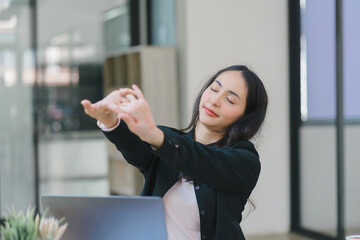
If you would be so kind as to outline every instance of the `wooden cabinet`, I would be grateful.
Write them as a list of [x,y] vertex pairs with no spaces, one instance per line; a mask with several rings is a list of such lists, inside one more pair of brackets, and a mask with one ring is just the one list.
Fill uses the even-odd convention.
[[[174,127],[178,127],[179,123],[179,114],[177,81],[176,58],[174,47],[146,46],[139,46],[108,54],[105,60],[104,71],[104,93],[105,95],[114,90],[124,87],[131,87],[132,83],[138,85],[141,89],[150,107],[157,125],[165,125]],[[129,195],[138,195],[142,189],[143,181],[143,177],[139,171],[127,163],[113,145],[109,142],[108,147],[110,172],[109,170],[110,189],[112,194]]]

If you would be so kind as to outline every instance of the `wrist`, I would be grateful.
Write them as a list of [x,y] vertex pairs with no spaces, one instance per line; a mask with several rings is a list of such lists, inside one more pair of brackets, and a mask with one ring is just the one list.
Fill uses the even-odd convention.
[[154,126],[154,127],[150,129],[144,138],[140,138],[145,142],[146,142],[157,149],[161,147],[164,141],[165,136],[164,135],[164,134],[158,127]]
[[109,117],[104,119],[99,120],[99,122],[100,122],[107,128],[112,128],[117,125],[119,120],[115,114],[113,117]]
[[110,132],[117,128],[120,124],[120,121],[122,120],[118,119],[116,124],[112,127],[105,127],[107,126],[98,120],[97,123],[98,127],[103,131],[106,132]]
[[117,124],[117,122],[109,124],[103,123],[103,124],[105,128],[110,129],[116,126]]

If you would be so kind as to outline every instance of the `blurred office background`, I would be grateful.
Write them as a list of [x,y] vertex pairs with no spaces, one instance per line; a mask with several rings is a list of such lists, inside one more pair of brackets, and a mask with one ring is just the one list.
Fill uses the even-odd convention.
[[95,102],[103,97],[106,65],[109,56],[141,46],[159,46],[173,48],[175,52],[177,91],[174,95],[178,115],[173,127],[185,127],[190,119],[193,101],[202,84],[219,69],[234,64],[245,64],[254,70],[264,82],[270,98],[269,110],[261,135],[253,140],[261,155],[262,171],[258,184],[252,195],[256,208],[241,223],[246,236],[263,238],[272,235],[278,236],[292,232],[315,239],[344,239],[345,235],[360,234],[360,158],[359,138],[360,134],[360,72],[358,56],[360,56],[360,1],[356,0],[170,0],[0,0],[0,217],[5,218],[6,207],[12,205],[17,209],[25,209],[30,205],[38,205],[40,194],[71,194],[84,195],[135,194],[138,187],[135,183],[133,191],[117,191],[112,175],[115,167],[109,161],[108,144],[97,128],[95,121],[84,115],[80,102],[83,97]]

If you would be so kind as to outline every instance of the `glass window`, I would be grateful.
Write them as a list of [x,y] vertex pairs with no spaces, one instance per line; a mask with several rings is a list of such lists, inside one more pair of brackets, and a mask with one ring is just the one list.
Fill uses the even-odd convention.
[[[360,71],[358,57],[360,53],[360,0],[344,0],[339,2],[332,0],[299,0],[301,8],[301,37],[300,41],[301,57],[300,67],[301,71],[301,112],[302,120],[309,123],[299,125],[300,142],[299,146],[300,200],[300,227],[325,235],[337,237],[344,230],[346,235],[354,235],[359,233],[360,227],[359,211],[358,204],[360,200],[360,193],[358,185],[360,178],[357,172],[359,168],[359,148],[358,140],[360,133],[360,110],[359,106],[360,100]],[[343,126],[336,126],[335,121],[337,112],[336,105],[336,71],[339,67],[343,68],[343,85],[343,97],[344,103],[343,107],[345,120]],[[336,22],[342,22],[339,39],[343,39],[343,56],[336,56]],[[335,2],[342,4],[342,19],[336,19]],[[344,167],[344,177],[337,180],[338,164],[340,160]],[[337,229],[342,217],[344,215],[345,229]],[[344,190],[337,188],[337,184],[344,182]],[[344,138],[337,136],[338,130],[343,131]],[[342,61],[342,66],[338,66],[336,60]],[[338,197],[343,198],[344,202],[338,202]],[[344,152],[344,157],[336,154]],[[345,205],[337,209],[339,203]],[[343,191],[344,195],[337,195]]]
[[105,195],[109,194],[107,149],[105,145],[106,141],[96,125],[96,121],[86,115],[80,103],[81,99],[88,99],[94,103],[103,97],[103,86],[104,38],[103,34],[104,18],[104,12],[115,7],[118,1],[97,1],[79,0],[75,1],[69,0],[48,0],[38,2],[37,7],[38,36],[37,36],[39,75],[38,91],[39,95],[38,121],[39,129],[39,168],[40,194],[66,194]]
[[[102,81],[103,77],[104,45],[104,12],[109,9],[113,8],[117,5],[119,1],[106,1],[106,3],[95,1],[65,1],[50,0],[46,1],[40,1],[37,5],[38,52],[37,53],[39,69],[39,129],[42,136],[47,136],[78,131],[82,132],[97,129],[95,121],[85,115],[80,104],[81,99],[86,98],[92,101],[97,101],[101,99],[103,95],[103,88]],[[62,13],[67,12],[66,18]]]
[[344,109],[345,119],[350,120],[360,120],[360,109],[359,105],[360,101],[360,69],[359,65],[360,47],[360,1],[356,0],[344,0],[343,3],[343,55],[344,59],[343,61],[344,83]]
[[151,3],[151,43],[154,45],[174,45],[175,43],[175,0],[152,0]]
[[345,172],[344,176],[345,186],[345,229],[346,235],[354,235],[360,233],[360,220],[359,215],[360,189],[358,185],[360,181],[360,176],[358,173],[360,166],[359,156],[360,156],[359,140],[360,132],[360,109],[359,105],[360,101],[360,69],[359,65],[360,47],[360,1],[356,0],[345,0],[343,4],[343,55],[344,59],[343,63],[344,73],[344,111],[345,119],[349,121],[353,121],[357,124],[348,124],[345,126],[344,141],[345,163]]
[[128,1],[124,1],[121,5],[115,8],[108,11],[104,14],[104,28],[105,48],[107,53],[118,50],[123,49],[131,45],[131,31],[130,12],[129,5]]
[[4,216],[7,212],[7,207],[14,206],[16,210],[26,210],[29,205],[35,205],[35,182],[34,159],[33,124],[33,88],[32,84],[34,79],[34,60],[30,42],[31,36],[28,29],[30,28],[30,9],[28,1],[19,1],[15,2],[7,1],[2,1],[0,5],[0,107],[1,111],[0,124],[0,218]]
[[337,213],[336,190],[336,130],[334,126],[303,126],[300,130],[300,188],[301,204],[300,208],[301,222],[301,226],[314,231],[323,233],[332,236],[336,236],[337,232]]
[[335,25],[335,0],[301,0],[301,24],[302,28],[301,41],[301,115],[303,120],[334,120],[336,113],[336,66]]

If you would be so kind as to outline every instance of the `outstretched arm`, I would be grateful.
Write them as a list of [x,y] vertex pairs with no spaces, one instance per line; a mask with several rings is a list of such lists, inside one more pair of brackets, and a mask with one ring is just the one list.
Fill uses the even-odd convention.
[[[124,88],[112,92],[103,99],[95,103],[92,103],[86,99],[80,101],[84,108],[85,113],[102,124],[99,124],[106,127],[104,128],[110,129],[116,126],[120,120],[118,118],[117,114],[120,113],[120,105],[128,103],[134,96],[134,92],[130,90],[126,90],[126,94],[124,94]],[[151,155],[149,151],[144,151],[147,147],[137,136],[130,132],[125,123],[123,123],[115,129],[110,132],[104,132],[105,136],[112,142],[123,155],[128,162],[142,169],[146,166],[149,159],[148,155]]]
[[133,89],[125,89],[120,93],[124,96],[128,96],[129,101],[124,103],[119,106],[117,117],[123,120],[127,125],[131,132],[137,135],[142,141],[146,142],[155,148],[159,148],[163,144],[164,138],[164,134],[155,124],[150,108],[141,91],[136,85],[132,85]]
[[160,148],[156,150],[150,150],[156,155],[179,171],[196,182],[203,183],[223,191],[249,193],[255,187],[261,168],[259,156],[252,143],[248,141],[238,141],[226,147],[218,147],[208,146],[194,141],[189,134],[182,135],[172,129],[166,127],[160,126],[165,136],[165,140]]

